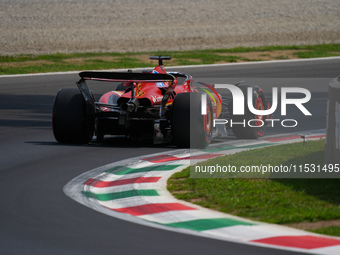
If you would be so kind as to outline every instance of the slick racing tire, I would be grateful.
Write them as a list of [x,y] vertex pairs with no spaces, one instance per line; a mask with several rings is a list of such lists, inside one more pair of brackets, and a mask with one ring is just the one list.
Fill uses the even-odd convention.
[[[265,129],[265,116],[255,115],[249,111],[247,103],[248,101],[247,92],[247,88],[241,88],[245,96],[245,115],[232,115],[232,122],[238,124],[232,125],[232,130],[235,136],[240,139],[256,139],[264,135]],[[265,110],[266,106],[265,97],[263,91],[259,87],[255,86],[253,88],[253,105],[256,110]],[[229,105],[229,109],[232,114],[232,101]],[[245,123],[244,124],[239,123]]]
[[56,96],[53,107],[52,124],[54,136],[56,140],[60,143],[81,144],[85,144],[89,143],[92,139],[94,132],[94,119],[87,117],[85,101],[82,95],[78,89],[72,89],[68,88],[59,90]]
[[176,95],[173,102],[172,117],[172,128],[173,140],[176,146],[183,148],[203,148],[207,147],[210,143],[212,138],[213,122],[213,111],[212,104],[208,96],[207,99],[207,111],[206,115],[201,115],[201,93],[181,93]]

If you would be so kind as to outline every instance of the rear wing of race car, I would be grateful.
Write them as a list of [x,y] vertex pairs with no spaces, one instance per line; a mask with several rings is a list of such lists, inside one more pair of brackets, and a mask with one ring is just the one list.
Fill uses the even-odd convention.
[[[87,111],[91,113],[91,114],[95,114],[95,106],[96,104],[88,87],[85,80],[92,80],[110,82],[131,82],[131,99],[129,100],[134,100],[135,96],[133,92],[135,83],[148,82],[169,82],[169,85],[162,99],[160,106],[160,116],[164,115],[163,114],[163,110],[168,100],[173,93],[174,89],[176,85],[174,76],[170,74],[147,73],[143,73],[105,72],[82,72],[78,74],[81,78],[77,85],[85,100],[86,104]],[[112,105],[112,106],[107,105],[105,106],[114,108],[116,106]]]
[[78,75],[84,80],[88,80],[109,81],[107,82],[123,81],[144,82],[173,82],[175,78],[171,75],[169,74],[147,73],[137,73],[111,72],[82,72]]

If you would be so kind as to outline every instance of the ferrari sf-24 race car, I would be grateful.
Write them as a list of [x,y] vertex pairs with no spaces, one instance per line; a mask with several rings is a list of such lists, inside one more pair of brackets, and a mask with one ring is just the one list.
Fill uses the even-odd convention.
[[[224,120],[245,121],[255,119],[255,124],[250,125],[232,125],[232,131],[237,138],[255,139],[263,135],[265,128],[264,120],[270,116],[257,116],[246,110],[244,116],[233,116],[232,111],[233,104],[231,98],[225,102],[218,90],[214,88],[214,84],[206,84],[195,82],[190,74],[175,72],[166,72],[162,61],[171,59],[170,57],[158,56],[149,59],[158,60],[158,64],[154,69],[141,72],[91,72],[79,72],[80,79],[77,83],[78,88],[65,88],[59,90],[54,100],[52,121],[53,131],[56,140],[61,143],[78,143],[83,144],[91,142],[95,133],[97,141],[103,141],[105,135],[124,135],[135,140],[141,137],[150,137],[154,143],[172,143],[179,147],[187,147],[204,148],[209,145],[214,135],[221,134],[226,136],[226,128],[230,128],[229,121],[225,121],[222,128],[213,121],[222,116]],[[116,89],[103,94],[97,102],[95,96],[85,82],[89,80],[108,82],[114,82]],[[255,109],[264,110],[270,108],[263,92],[259,87],[253,87],[253,103]]]

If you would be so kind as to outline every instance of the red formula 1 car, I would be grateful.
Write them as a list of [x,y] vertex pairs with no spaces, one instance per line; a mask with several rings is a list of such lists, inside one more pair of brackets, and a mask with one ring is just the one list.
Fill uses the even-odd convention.
[[[78,89],[63,89],[59,90],[54,101],[52,122],[54,136],[59,143],[89,143],[95,134],[98,141],[102,141],[105,135],[124,135],[131,138],[147,137],[152,138],[154,143],[173,143],[179,147],[188,147],[203,148],[209,145],[214,133],[214,120],[220,116],[231,119],[230,108],[223,112],[222,105],[231,106],[231,102],[223,103],[221,95],[214,89],[214,85],[201,84],[201,86],[194,86],[194,81],[190,75],[176,72],[166,72],[162,60],[170,60],[170,57],[163,57],[150,57],[150,59],[158,60],[159,64],[151,71],[145,71],[141,73],[123,72],[82,72],[78,75],[82,78],[77,83]],[[97,103],[94,94],[89,90],[86,81],[91,80],[107,82],[120,82],[114,91],[110,91],[101,96]],[[239,138],[256,138],[263,135],[264,125],[253,127],[233,127],[233,133]],[[267,109],[266,101],[262,90],[255,86],[253,103],[256,109]],[[267,116],[256,116],[263,120]],[[245,116],[253,119],[255,116]]]

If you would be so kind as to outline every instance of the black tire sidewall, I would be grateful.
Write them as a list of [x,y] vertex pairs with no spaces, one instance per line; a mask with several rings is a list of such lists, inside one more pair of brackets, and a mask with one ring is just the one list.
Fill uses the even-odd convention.
[[77,143],[84,144],[89,142],[92,138],[94,130],[94,121],[89,119],[86,112],[86,108],[85,101],[82,95],[78,89],[72,89],[68,88],[59,90],[55,99],[53,106],[52,122],[53,132],[55,137],[58,142],[63,143]]
[[174,100],[172,108],[172,128],[173,140],[176,146],[184,148],[205,148],[210,144],[212,136],[212,132],[213,112],[211,101],[210,99],[207,100],[208,112],[210,109],[210,117],[211,127],[208,131],[204,129],[204,118],[206,117],[201,114],[201,97],[202,93],[181,93],[177,94]]

